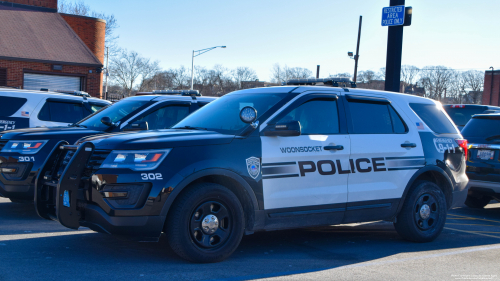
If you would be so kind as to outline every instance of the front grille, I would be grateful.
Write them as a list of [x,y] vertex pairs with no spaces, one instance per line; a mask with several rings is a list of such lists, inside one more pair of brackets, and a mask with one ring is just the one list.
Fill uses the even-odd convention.
[[95,173],[99,168],[111,151],[103,150],[95,150],[90,158],[87,168],[88,169],[90,169],[91,174]]
[[0,152],[6,144],[7,144],[8,140],[0,140]]

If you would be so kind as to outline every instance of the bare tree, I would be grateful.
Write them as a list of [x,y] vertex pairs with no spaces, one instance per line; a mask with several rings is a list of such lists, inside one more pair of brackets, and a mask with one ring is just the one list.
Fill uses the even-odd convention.
[[127,96],[130,96],[135,86],[139,85],[139,89],[148,84],[146,82],[159,71],[158,61],[152,62],[148,59],[144,58],[134,51],[130,51],[122,50],[120,54],[113,58],[111,62],[110,73],[111,78],[123,88]]
[[420,84],[425,88],[427,97],[441,101],[442,99],[446,97],[447,91],[451,88],[451,84],[453,76],[453,72],[446,67],[442,66],[426,66],[422,72],[420,76]]
[[414,85],[414,83],[419,79],[417,79],[420,72],[420,70],[418,67],[411,65],[402,65],[401,68],[401,80],[408,85]]
[[375,72],[371,70],[366,70],[368,71],[360,71],[358,74],[357,78],[357,82],[365,83],[369,83],[377,79],[378,78],[376,73]]
[[275,63],[272,68],[271,71],[271,82],[280,84],[285,81],[285,76],[283,68],[278,64],[280,63]]
[[236,69],[231,72],[236,84],[237,84],[238,89],[241,89],[241,82],[244,81],[249,81],[258,79],[258,78],[255,71],[249,67],[237,67]]

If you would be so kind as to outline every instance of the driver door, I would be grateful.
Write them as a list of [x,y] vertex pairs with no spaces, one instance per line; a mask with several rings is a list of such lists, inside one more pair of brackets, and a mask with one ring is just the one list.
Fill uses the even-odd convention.
[[331,94],[308,94],[298,99],[285,110],[270,121],[266,126],[272,126],[278,123],[293,121],[299,121],[301,125],[301,136],[261,136],[262,146],[262,178],[264,202],[264,209],[268,211],[270,218],[274,215],[317,214],[328,214],[327,222],[332,223],[341,222],[347,201],[347,184],[349,172],[350,140],[346,127],[343,106],[337,95]]

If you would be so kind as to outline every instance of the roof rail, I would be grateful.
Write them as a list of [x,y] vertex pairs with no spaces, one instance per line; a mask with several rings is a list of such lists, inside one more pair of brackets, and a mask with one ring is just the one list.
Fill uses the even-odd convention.
[[198,90],[154,90],[153,89],[152,94],[159,94],[172,95],[191,96],[201,96],[201,95]]
[[59,93],[72,95],[77,96],[88,97],[92,97],[87,92],[74,90],[75,91],[61,90],[52,90],[45,88],[41,88],[40,91],[53,92]]
[[350,78],[344,78],[346,77],[342,78],[317,78],[295,79],[291,79],[287,81],[282,83],[283,86],[288,85],[305,85],[320,86],[324,86],[339,87],[340,84],[342,87],[346,87],[348,84],[352,88],[356,88],[356,83],[351,80]]

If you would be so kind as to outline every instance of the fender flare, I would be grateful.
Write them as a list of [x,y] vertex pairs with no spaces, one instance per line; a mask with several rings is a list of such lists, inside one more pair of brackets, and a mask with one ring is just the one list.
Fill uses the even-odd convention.
[[229,170],[220,168],[210,168],[208,169],[201,170],[190,175],[179,182],[168,197],[162,208],[160,215],[166,218],[169,210],[175,200],[182,191],[186,187],[190,184],[196,180],[206,176],[223,176],[228,177],[238,182],[245,190],[252,204],[252,208],[254,212],[258,210],[258,202],[254,192],[249,184],[239,175]]
[[451,179],[445,171],[441,168],[433,165],[434,166],[426,166],[418,170],[411,178],[408,182],[406,186],[402,196],[399,202],[399,205],[396,212],[394,216],[396,217],[398,215],[402,208],[406,199],[406,197],[411,189],[417,178],[423,174],[430,171],[436,172],[442,175],[445,180],[450,186],[453,190],[454,185]]

